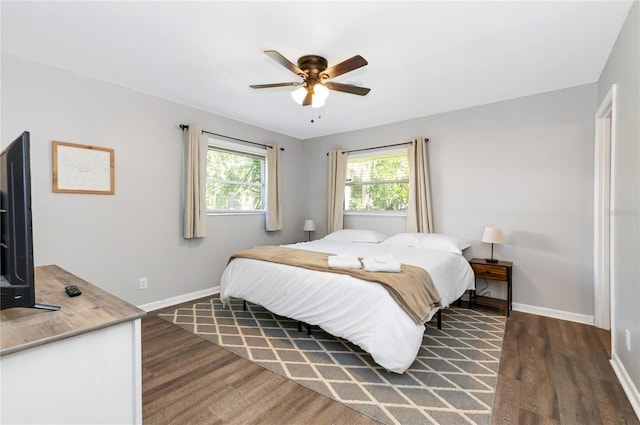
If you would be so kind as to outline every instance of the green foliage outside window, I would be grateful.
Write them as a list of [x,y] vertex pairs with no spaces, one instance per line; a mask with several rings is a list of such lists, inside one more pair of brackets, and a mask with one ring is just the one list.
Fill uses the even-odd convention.
[[405,211],[408,203],[409,177],[408,153],[399,153],[368,157],[348,159],[345,192],[345,211]]
[[265,161],[263,156],[255,155],[242,152],[234,152],[213,147],[209,147],[207,157],[207,176],[206,197],[208,210],[263,210]]

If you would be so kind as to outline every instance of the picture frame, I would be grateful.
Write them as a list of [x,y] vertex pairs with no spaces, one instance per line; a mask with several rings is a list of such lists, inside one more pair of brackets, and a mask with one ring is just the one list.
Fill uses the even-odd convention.
[[115,169],[114,149],[57,141],[53,141],[52,146],[53,172],[53,192],[60,193],[103,194],[113,195],[115,191],[114,167]]

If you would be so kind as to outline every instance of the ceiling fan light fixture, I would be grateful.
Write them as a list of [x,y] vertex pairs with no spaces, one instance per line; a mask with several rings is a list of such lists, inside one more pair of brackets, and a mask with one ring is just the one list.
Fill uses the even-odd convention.
[[306,87],[302,86],[301,86],[295,90],[291,93],[291,95],[295,102],[299,104],[301,106],[307,93],[307,91]]
[[[325,101],[329,94],[329,89],[320,83],[316,83],[312,89],[312,99],[311,106],[316,109],[325,105]],[[294,100],[294,101],[300,105],[303,105],[304,100],[308,93],[308,88],[304,86],[300,86],[290,94]]]
[[327,99],[329,94],[329,90],[327,87],[320,83],[316,83],[313,88],[314,92],[314,97],[313,95],[314,100],[317,98],[323,101]]

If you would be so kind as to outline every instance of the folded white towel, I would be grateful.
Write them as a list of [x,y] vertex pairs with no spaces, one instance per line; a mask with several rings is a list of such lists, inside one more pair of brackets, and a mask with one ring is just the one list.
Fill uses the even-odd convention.
[[392,272],[397,273],[401,272],[401,263],[397,261],[381,262],[376,261],[375,258],[364,258],[362,261],[365,271],[374,272]]
[[342,259],[336,255],[334,256],[328,256],[328,264],[329,268],[349,268],[358,269],[362,267],[359,259],[355,256],[350,256],[353,258]]
[[358,257],[356,255],[344,254],[337,254],[336,256],[338,260],[342,261],[346,261],[350,262],[359,261]]

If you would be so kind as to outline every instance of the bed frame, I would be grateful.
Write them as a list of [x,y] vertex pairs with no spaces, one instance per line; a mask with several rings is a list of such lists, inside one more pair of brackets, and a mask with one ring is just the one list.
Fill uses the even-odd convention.
[[[298,326],[298,331],[301,332],[302,330],[303,324],[305,327],[308,335],[311,335],[311,327],[309,324],[299,321],[297,322]],[[441,330],[442,328],[442,310],[441,308],[436,312],[437,322],[437,329]],[[247,301],[243,299],[243,310],[246,311],[247,309]]]

